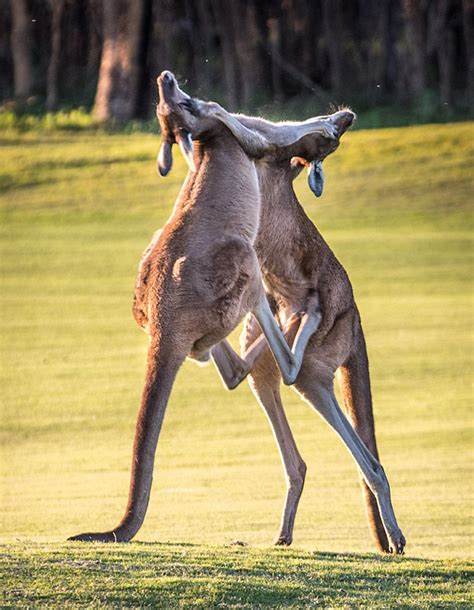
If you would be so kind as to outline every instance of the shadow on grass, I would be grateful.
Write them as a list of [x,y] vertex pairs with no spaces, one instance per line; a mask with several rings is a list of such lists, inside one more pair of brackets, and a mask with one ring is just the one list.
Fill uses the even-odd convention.
[[190,544],[137,543],[110,545],[91,543],[53,545],[16,545],[3,548],[2,577],[5,588],[4,603],[17,607],[50,604],[64,607],[82,605],[92,605],[212,608],[217,607],[299,607],[356,606],[390,608],[473,607],[469,589],[472,576],[472,566],[468,562],[385,557],[369,554],[312,553],[287,549],[255,549],[248,547],[209,547]]

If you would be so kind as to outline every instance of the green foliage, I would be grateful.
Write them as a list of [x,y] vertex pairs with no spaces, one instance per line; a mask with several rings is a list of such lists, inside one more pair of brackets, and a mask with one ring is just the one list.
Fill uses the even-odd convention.
[[44,131],[48,132],[61,131],[74,131],[88,129],[98,129],[98,124],[93,118],[91,114],[83,109],[79,108],[71,111],[62,111],[36,114],[11,111],[0,111],[0,130],[7,132]]
[[[294,551],[267,549],[277,529],[285,489],[278,454],[265,419],[247,387],[225,394],[214,370],[186,363],[178,376],[160,439],[153,491],[147,518],[135,544],[109,547],[60,544],[69,535],[89,529],[115,526],[125,505],[135,418],[144,374],[146,339],[132,321],[130,310],[137,262],[154,230],[166,221],[185,173],[177,150],[174,169],[166,180],[157,178],[154,162],[160,139],[148,133],[124,134],[3,131],[0,135],[2,370],[2,532],[5,605],[16,607],[48,605],[148,605],[208,607],[228,605],[254,606],[469,607],[467,558],[472,554],[472,414],[468,377],[472,367],[472,343],[468,332],[472,314],[472,193],[473,125],[468,123],[349,133],[326,165],[326,193],[316,201],[301,175],[296,186],[301,201],[351,275],[364,324],[370,355],[379,448],[391,483],[395,510],[408,541],[407,558],[382,560],[372,555],[354,464],[337,438],[291,390],[284,390],[284,402],[299,447],[309,469],[296,523]],[[253,548],[225,548],[233,537],[248,542]]]

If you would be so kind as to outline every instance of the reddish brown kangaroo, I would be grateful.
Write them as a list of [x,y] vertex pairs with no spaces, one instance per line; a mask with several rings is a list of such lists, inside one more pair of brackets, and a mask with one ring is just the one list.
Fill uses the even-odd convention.
[[[260,197],[255,166],[228,129],[215,117],[190,113],[190,97],[180,90],[171,72],[163,72],[158,79],[160,98],[157,114],[161,125],[163,142],[158,159],[158,166],[162,176],[170,170],[172,162],[171,149],[174,142],[178,143],[191,167],[174,207],[173,213],[163,229],[153,240],[141,261],[135,295],[134,312],[137,321],[149,334],[148,365],[135,436],[129,497],[124,517],[114,530],[76,535],[71,540],[112,542],[130,540],[142,525],[149,501],[156,447],[168,399],[178,370],[187,356],[200,361],[209,359],[211,352],[227,385],[233,388],[247,373],[250,365],[234,354],[224,340],[248,312],[252,312],[261,328],[286,383],[292,383],[298,374],[301,358],[297,362],[272,314],[262,284],[258,262],[253,246],[257,234],[260,211]],[[269,144],[259,134],[243,128],[240,134],[249,155],[261,154],[261,147]],[[308,132],[319,132],[333,138],[333,128],[323,118],[306,127]],[[227,372],[237,364],[237,374],[227,377]],[[191,135],[197,142],[193,151]],[[294,134],[286,139],[291,143]]]
[[[368,361],[364,336],[350,281],[344,269],[298,202],[292,183],[303,167],[308,167],[310,187],[318,196],[322,190],[322,160],[337,148],[339,142],[313,134],[289,146],[281,145],[268,150],[256,164],[262,198],[260,226],[255,246],[266,289],[274,302],[274,309],[282,327],[292,327],[294,333],[303,334],[315,315],[315,302],[319,302],[321,321],[316,331],[310,330],[302,368],[293,387],[335,430],[350,451],[360,470],[362,488],[371,532],[378,549],[383,552],[404,553],[405,539],[397,523],[391,502],[389,482],[379,461],[375,435]],[[249,317],[241,341],[243,351],[253,344],[255,363],[250,376],[250,387],[266,412],[277,441],[287,480],[287,494],[276,544],[291,545],[296,513],[305,478],[306,466],[298,451],[286,418],[280,396],[280,375],[268,353],[256,360],[255,351],[265,352],[265,344],[254,321]],[[245,141],[247,131],[240,136],[241,126],[258,132],[269,141],[278,142],[278,133],[288,129],[288,124],[272,123],[262,119],[230,114],[215,104],[202,110],[220,118],[239,141]],[[354,116],[351,111],[340,111],[326,118],[336,125],[339,139],[353,122]],[[337,372],[350,425],[337,403],[333,389],[334,373]]]

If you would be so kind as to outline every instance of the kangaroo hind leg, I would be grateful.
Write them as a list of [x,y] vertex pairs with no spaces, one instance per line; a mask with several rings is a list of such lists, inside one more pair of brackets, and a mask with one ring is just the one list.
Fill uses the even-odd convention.
[[126,542],[133,538],[140,528],[144,520],[148,505],[152,485],[154,461],[157,444],[166,408],[176,374],[187,353],[176,353],[172,345],[163,345],[163,342],[157,342],[152,338],[149,345],[147,374],[136,425],[128,503],[122,520],[114,529],[109,531],[84,533],[73,536],[68,540],[85,541],[112,542]]
[[[211,349],[212,358],[224,384],[229,389],[234,389],[249,373],[268,349],[268,344],[265,335],[260,331],[258,337],[245,351],[241,359],[225,339]],[[294,337],[291,350],[293,357],[293,370],[297,372],[301,367],[307,345],[311,337],[318,328],[321,320],[318,297],[316,296],[308,300],[306,309],[303,313],[299,312],[288,319],[283,330],[287,340],[293,336]]]
[[279,531],[274,541],[276,545],[288,546],[292,543],[295,518],[299,502],[303,489],[306,472],[306,466],[296,446],[281,400],[278,377],[275,384],[271,378],[267,379],[262,374],[250,378],[250,387],[267,415],[280,455],[285,474],[287,489]]
[[[355,348],[344,365],[339,368],[336,375],[340,386],[343,399],[344,409],[354,429],[375,459],[379,460],[379,456],[376,442],[368,363],[364,338],[361,331],[360,335],[356,340]],[[390,553],[390,545],[383,524],[376,498],[361,476],[360,483],[371,534],[379,552]]]
[[290,385],[294,383],[301,367],[302,357],[296,360],[271,310],[263,287],[258,260],[253,248],[240,239],[234,238],[216,246],[213,262],[213,294],[217,297],[216,313],[220,316],[222,326],[232,330],[239,316],[250,311],[256,318],[264,336],[280,370],[284,383]]
[[211,357],[226,388],[230,390],[234,389],[245,379],[249,372],[250,368],[245,360],[242,359],[233,349],[227,340],[223,340],[211,348]]
[[376,498],[381,517],[390,545],[390,551],[402,555],[405,545],[405,539],[397,523],[391,500],[389,483],[382,466],[367,448],[342,412],[333,393],[332,387],[325,385],[316,379],[304,376],[298,383],[296,389],[311,406],[316,409],[319,413],[341,438],[356,462],[367,485]]
[[[283,381],[286,385],[292,385],[295,381],[299,373],[302,363],[304,354],[304,350],[310,337],[319,325],[320,317],[316,318],[308,318],[306,322],[300,324],[294,343],[294,347],[291,351],[282,331],[276,322],[268,302],[265,294],[262,289],[261,298],[252,312],[256,319],[267,341],[269,348],[275,359],[281,374]],[[253,360],[260,356],[262,347],[258,339],[256,344],[250,348],[249,353],[254,347],[258,354],[253,354]],[[296,357],[294,352],[296,347],[298,348]]]

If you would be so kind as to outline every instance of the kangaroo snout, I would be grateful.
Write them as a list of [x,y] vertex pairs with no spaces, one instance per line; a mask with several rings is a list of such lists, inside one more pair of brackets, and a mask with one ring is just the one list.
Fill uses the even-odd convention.
[[186,100],[190,99],[189,95],[180,89],[177,79],[171,71],[165,70],[157,77],[157,84],[159,93],[160,103],[162,106],[163,114],[166,114],[164,106],[168,105],[168,113],[176,109],[179,104]]
[[336,112],[331,118],[337,127],[338,133],[338,137],[341,137],[345,132],[353,123],[356,118],[355,113],[347,109]]
[[169,71],[165,70],[158,76],[157,81],[157,85],[158,87],[160,100],[163,102],[170,102],[174,98],[176,93],[178,89],[177,82],[173,74]]
[[170,85],[175,83],[175,78],[173,74],[169,71],[168,70],[164,70],[159,76],[157,80],[158,85],[163,84]]

